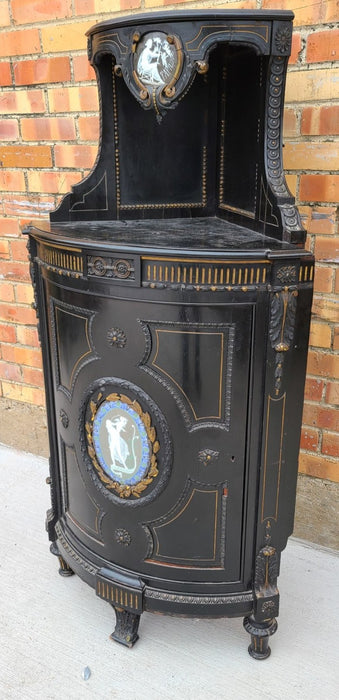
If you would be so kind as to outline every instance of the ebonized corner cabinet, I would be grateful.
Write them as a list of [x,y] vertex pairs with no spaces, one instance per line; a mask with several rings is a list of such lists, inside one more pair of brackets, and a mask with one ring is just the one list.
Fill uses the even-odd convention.
[[202,616],[243,616],[245,629],[251,634],[250,655],[261,660],[269,655],[268,639],[277,628],[278,598],[277,580],[281,552],[292,530],[314,260],[304,248],[305,233],[283,173],[281,133],[286,69],[290,51],[293,15],[289,12],[194,11],[131,16],[97,24],[88,33],[88,56],[97,73],[101,108],[101,136],[97,162],[89,176],[73,188],[50,217],[50,223],[29,226],[29,247],[44,364],[51,457],[50,478],[52,505],[46,518],[52,553],[58,555],[63,576],[76,573],[116,610],[116,626],[112,638],[130,647],[136,641],[140,615],[146,611]]

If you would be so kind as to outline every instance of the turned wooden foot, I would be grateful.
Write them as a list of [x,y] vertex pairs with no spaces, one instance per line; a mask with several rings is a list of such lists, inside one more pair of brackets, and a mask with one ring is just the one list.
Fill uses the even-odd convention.
[[50,550],[52,554],[58,557],[59,563],[60,564],[59,573],[62,576],[66,577],[74,575],[74,573],[67,563],[60,554],[58,550],[57,543],[53,542],[50,547]]
[[132,613],[116,606],[113,606],[116,616],[116,625],[114,631],[110,636],[110,638],[119,643],[130,648],[133,646],[138,639],[138,631],[140,619],[140,615]]
[[271,650],[268,644],[269,637],[275,633],[277,628],[277,622],[274,618],[263,622],[257,622],[254,617],[246,617],[243,622],[245,630],[251,635],[251,643],[248,649],[249,655],[258,660],[262,660],[267,658],[271,655]]

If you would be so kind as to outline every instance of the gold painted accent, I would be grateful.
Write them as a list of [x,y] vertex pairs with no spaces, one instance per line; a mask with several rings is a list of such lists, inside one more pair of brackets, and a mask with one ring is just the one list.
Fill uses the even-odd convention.
[[151,267],[149,264],[147,267],[147,277],[149,281],[151,278]]
[[271,395],[268,395],[267,406],[266,426],[264,460],[263,473],[262,505],[261,512],[261,523],[267,518],[264,517],[265,495],[266,487],[267,465],[268,442],[269,434],[269,423],[271,402],[278,402],[283,401],[283,406],[280,430],[279,455],[277,487],[275,509],[275,514],[268,517],[274,519],[277,523],[279,502],[280,483],[282,460],[282,450],[284,434],[285,409],[286,401],[286,392],[282,396],[277,399],[272,397]]
[[[196,421],[212,419],[221,419],[222,405],[222,391],[223,373],[224,351],[224,334],[218,332],[182,331],[178,331],[167,329],[160,329],[156,328],[156,346],[155,355],[152,362],[152,366],[154,366],[169,378],[177,387],[186,399],[192,411],[194,418]],[[219,387],[219,395],[218,399],[219,411],[217,416],[197,416],[192,404],[183,389],[172,376],[161,367],[156,364],[156,362],[159,352],[160,347],[159,336],[160,333],[194,335],[216,335],[221,337],[220,360]]]
[[303,281],[302,280],[302,272],[303,268],[301,267],[300,266],[299,273],[299,282]]
[[120,193],[120,167],[119,144],[119,138],[118,115],[117,103],[116,84],[116,79],[114,69],[114,63],[112,59],[112,79],[113,101],[113,112],[114,134],[115,161],[115,174],[116,196],[116,202],[117,212],[119,212],[121,202]]
[[[151,422],[151,418],[149,413],[143,411],[141,406],[136,400],[132,401],[129,397],[123,394],[114,393],[110,394],[102,401],[103,396],[100,392],[97,397],[96,401],[90,401],[91,418],[85,425],[87,442],[87,451],[98,473],[100,479],[108,489],[115,491],[120,498],[128,498],[132,495],[139,498],[142,493],[158,474],[157,454],[160,448],[155,429]],[[125,485],[111,479],[102,468],[97,459],[93,443],[93,430],[94,420],[99,407],[106,401],[117,401],[119,400],[128,405],[137,413],[144,425],[152,451],[148,470],[144,478],[134,485]]]
[[252,219],[255,219],[255,212],[251,212],[250,210],[247,210],[229,205],[224,203],[225,202],[221,202],[220,204],[219,202],[219,208],[225,210],[231,211],[237,213],[238,213]]
[[310,281],[313,281],[314,268],[313,265],[310,269],[310,273],[309,278]]
[[[244,25],[232,25],[230,29],[226,29],[224,25],[201,25],[201,26],[196,36],[185,44],[188,52],[193,51],[195,52],[199,50],[201,45],[206,39],[216,35],[231,35],[235,33],[240,33],[253,34],[257,36],[261,39],[266,43],[268,42],[269,33],[268,30],[268,26],[261,27],[265,30],[265,38],[261,33],[257,31],[258,27],[255,25],[248,24],[248,25],[242,24]],[[199,38],[202,33],[203,29],[218,29],[219,31],[215,32],[211,32],[207,34],[203,37],[198,45],[193,48],[189,48],[189,45],[194,43]]]
[[[187,501],[180,511],[174,515],[172,518],[161,525],[152,527],[156,542],[156,549],[155,554],[160,558],[166,559],[166,555],[162,555],[159,553],[160,545],[159,539],[156,531],[167,526],[179,518],[188,507],[192,500],[195,493],[205,493],[203,494],[211,493],[215,494],[214,528],[213,537],[213,557],[211,558],[204,559],[204,561],[215,561],[216,555],[217,533],[218,511],[218,490],[209,490],[211,491],[194,488],[193,489]],[[196,561],[195,559],[191,559],[187,557],[176,557],[177,560],[190,561]],[[149,562],[153,560],[145,560]]]

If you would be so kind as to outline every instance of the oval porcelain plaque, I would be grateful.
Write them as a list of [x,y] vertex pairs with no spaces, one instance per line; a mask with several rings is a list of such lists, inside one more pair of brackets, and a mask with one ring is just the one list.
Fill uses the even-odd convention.
[[154,87],[163,86],[169,83],[174,77],[176,72],[178,60],[176,47],[169,39],[166,34],[159,32],[152,32],[143,36],[138,45],[135,56],[135,67],[136,73],[140,81],[145,85],[149,85]]
[[121,400],[105,401],[97,410],[93,424],[93,444],[97,458],[102,468],[108,476],[121,484],[134,485],[141,481],[145,476],[150,466],[151,448],[148,438],[146,428],[141,418],[133,408]]

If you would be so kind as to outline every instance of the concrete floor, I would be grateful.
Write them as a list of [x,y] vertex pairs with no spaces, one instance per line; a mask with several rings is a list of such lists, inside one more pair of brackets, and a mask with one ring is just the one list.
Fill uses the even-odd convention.
[[[58,699],[111,698],[130,700],[204,700],[222,698],[231,700],[268,699],[333,700],[337,698],[337,645],[339,558],[333,551],[291,539],[283,555],[280,582],[281,604],[278,632],[271,639],[272,656],[264,662],[254,661],[247,653],[249,637],[242,627],[242,619],[198,620],[143,614],[140,627],[140,639],[131,651],[109,640],[114,624],[114,615],[108,604],[97,598],[93,590],[75,576],[64,580],[57,573],[57,560],[50,554],[44,526],[45,511],[49,504],[49,490],[45,483],[48,470],[47,460],[0,445],[0,473],[2,500],[0,511],[0,531],[2,535],[2,554],[0,562],[0,700]],[[81,676],[86,665],[92,671],[87,682]]]

